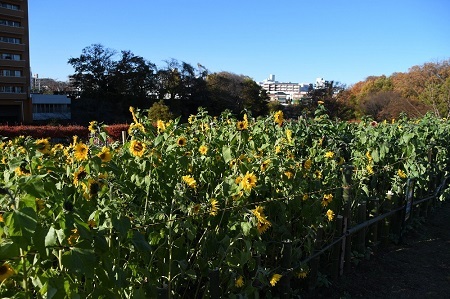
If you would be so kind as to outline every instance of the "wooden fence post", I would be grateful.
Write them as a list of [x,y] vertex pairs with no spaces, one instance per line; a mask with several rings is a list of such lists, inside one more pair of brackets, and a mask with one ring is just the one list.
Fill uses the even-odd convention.
[[[340,271],[340,260],[342,244],[344,242],[340,241],[333,246],[332,251],[332,265],[331,274],[332,280],[336,280],[338,278]],[[344,232],[343,231],[343,217],[342,215],[338,215],[335,219],[335,224],[334,239],[342,238],[341,237]]]
[[291,265],[292,242],[289,240],[285,240],[287,241],[283,241],[283,245],[281,253],[281,267],[283,274],[283,275],[280,281],[281,290],[281,294],[280,298],[287,298],[285,299],[291,298],[291,294],[290,281],[292,274],[290,271]]
[[[364,254],[365,252],[366,247],[365,240],[366,232],[365,234],[365,229],[361,229],[357,234],[356,239],[356,249],[358,253],[360,253]],[[366,202],[363,202],[358,205],[357,210],[357,222],[358,224],[362,223],[366,221],[366,213],[367,209],[366,206]]]
[[[369,214],[369,218],[374,218],[378,216],[379,214],[379,199],[377,198],[374,198],[370,199],[368,204]],[[377,247],[378,245],[378,228],[379,224],[377,223],[373,225],[372,225],[369,230],[369,243],[371,247]]]
[[[343,191],[343,231],[345,232],[349,229],[351,218],[351,195],[350,197],[353,169],[353,165],[347,165],[343,167],[343,181],[342,185]],[[342,275],[344,271],[348,273],[351,269],[351,242],[352,236],[348,235],[342,243],[342,248],[341,269],[340,274]]]
[[219,270],[218,268],[214,268],[216,269],[209,270],[209,288],[210,298],[212,299],[216,299],[220,298],[220,287],[219,274]]
[[[312,296],[314,294],[316,285],[317,285],[318,275],[319,264],[320,260],[320,256],[318,256],[311,260],[310,267],[310,273],[309,278],[310,276],[309,284],[308,289],[309,287],[309,292]],[[323,227],[320,226],[317,230],[316,240],[314,245],[315,251],[314,249],[315,252],[320,250],[322,245],[323,233]]]

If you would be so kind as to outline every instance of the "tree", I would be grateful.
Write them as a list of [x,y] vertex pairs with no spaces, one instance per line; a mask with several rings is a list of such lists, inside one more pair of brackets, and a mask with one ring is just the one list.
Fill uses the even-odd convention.
[[109,78],[114,65],[112,58],[116,53],[115,51],[104,47],[100,44],[94,44],[87,47],[82,50],[82,54],[77,58],[69,58],[68,63],[72,65],[75,71],[75,74],[71,75],[72,83],[74,87],[80,90],[83,96],[98,98],[105,94],[109,91]]
[[245,109],[251,112],[255,116],[261,115],[267,113],[267,105],[269,98],[266,92],[263,91],[262,87],[249,77],[228,72],[221,72],[211,74],[206,78],[209,100],[210,105],[214,108],[215,115],[227,109],[236,114],[240,113]]
[[159,120],[168,121],[171,119],[173,119],[173,115],[170,111],[169,107],[165,104],[163,100],[154,103],[150,108],[148,112],[148,116],[151,121],[155,122]]

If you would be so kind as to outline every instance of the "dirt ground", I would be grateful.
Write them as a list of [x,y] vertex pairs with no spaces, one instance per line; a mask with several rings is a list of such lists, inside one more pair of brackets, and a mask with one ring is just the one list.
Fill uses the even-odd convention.
[[411,229],[404,235],[401,244],[392,244],[385,248],[379,250],[368,260],[364,260],[352,269],[351,273],[346,274],[336,281],[330,287],[320,289],[318,294],[314,294],[315,298],[419,298],[450,298],[450,202],[444,202],[439,204],[427,218],[423,221],[423,225]]

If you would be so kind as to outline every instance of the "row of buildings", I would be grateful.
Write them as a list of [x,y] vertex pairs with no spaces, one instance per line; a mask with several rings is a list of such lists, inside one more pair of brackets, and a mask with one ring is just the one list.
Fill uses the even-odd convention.
[[301,101],[307,97],[310,90],[314,88],[324,88],[326,81],[322,78],[317,78],[315,84],[309,83],[303,83],[281,82],[275,80],[275,75],[271,74],[269,78],[259,83],[261,87],[265,90],[269,96],[271,101],[277,101],[283,104],[288,104],[297,103]]

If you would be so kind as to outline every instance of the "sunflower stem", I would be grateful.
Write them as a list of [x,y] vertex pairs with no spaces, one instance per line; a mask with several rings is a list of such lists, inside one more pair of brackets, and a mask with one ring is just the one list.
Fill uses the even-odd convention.
[[22,260],[23,276],[23,287],[25,291],[25,298],[27,299],[29,298],[28,279],[26,261],[26,257],[25,253],[21,247],[20,249],[20,255]]

